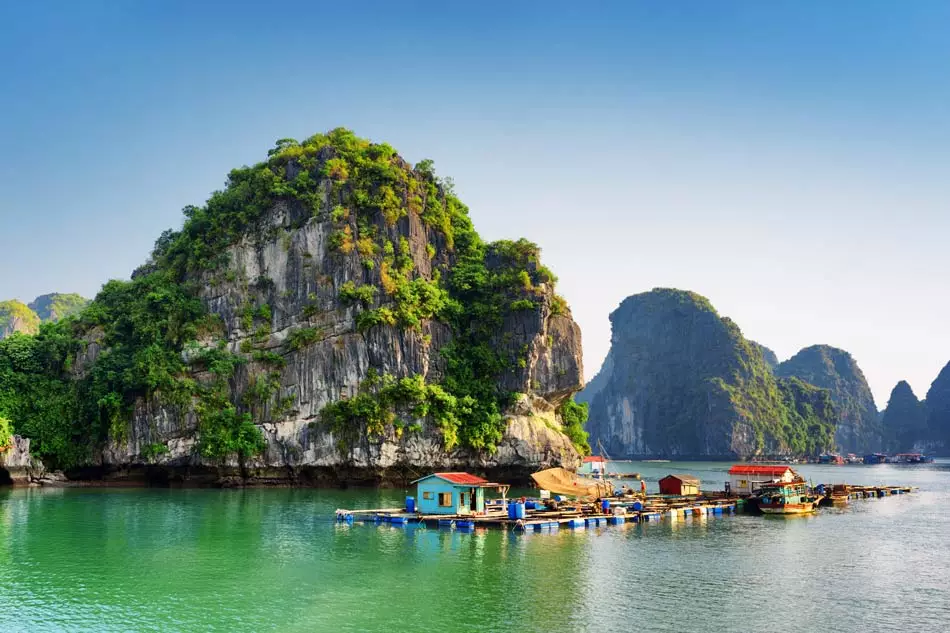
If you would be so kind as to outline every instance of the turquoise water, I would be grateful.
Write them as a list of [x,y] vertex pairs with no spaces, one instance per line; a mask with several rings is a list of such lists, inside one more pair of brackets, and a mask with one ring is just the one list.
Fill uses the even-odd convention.
[[[926,466],[801,466],[799,470],[816,482],[885,483],[921,486],[920,494],[853,502],[848,508],[823,510],[817,516],[792,518],[736,516],[525,535],[490,530],[473,534],[388,526],[336,524],[332,519],[335,508],[399,506],[406,491],[93,489],[0,489],[0,631],[664,631],[881,631],[901,629],[941,631],[950,629],[950,463]],[[728,464],[631,464],[622,466],[642,473],[653,489],[658,478],[673,471],[697,474],[708,488],[721,488]]]

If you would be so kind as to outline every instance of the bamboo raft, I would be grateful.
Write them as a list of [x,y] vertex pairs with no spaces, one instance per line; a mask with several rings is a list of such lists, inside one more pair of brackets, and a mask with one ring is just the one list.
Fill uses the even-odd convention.
[[[689,519],[730,515],[747,509],[746,499],[728,496],[721,492],[688,497],[661,495],[610,497],[610,512],[604,512],[601,504],[581,501],[561,502],[557,510],[532,507],[525,510],[525,519],[511,519],[503,509],[490,509],[481,514],[436,515],[407,512],[404,508],[355,509],[337,509],[335,518],[338,522],[356,523],[389,524],[398,527],[417,527],[455,529],[461,531],[492,528],[524,532],[539,532],[563,529],[581,529],[631,523],[646,523],[667,520],[673,522]],[[838,484],[824,486],[828,491],[820,504],[846,503],[853,499],[876,499],[915,492],[918,488],[906,486],[855,486]],[[488,507],[499,508],[499,500],[492,500]],[[535,506],[541,502],[531,500]]]

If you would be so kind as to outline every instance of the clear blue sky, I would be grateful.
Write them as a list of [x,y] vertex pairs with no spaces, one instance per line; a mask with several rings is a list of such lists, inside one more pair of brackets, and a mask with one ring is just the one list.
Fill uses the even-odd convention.
[[233,3],[83,1],[0,3],[0,246],[3,260],[0,296],[27,300],[48,291],[77,291],[90,296],[109,278],[127,278],[163,229],[180,225],[180,208],[206,199],[233,166],[258,161],[277,137],[302,137],[342,125],[372,139],[389,141],[410,161],[431,157],[440,173],[453,176],[478,228],[487,239],[526,236],[540,244],[583,330],[587,377],[594,375],[609,346],[608,314],[625,296],[657,286],[688,288],[706,295],[748,335],[786,358],[805,345],[824,342],[850,350],[866,373],[881,408],[897,379],[908,379],[920,397],[950,356],[950,266],[948,196],[950,177],[950,3],[940,1],[479,3]]

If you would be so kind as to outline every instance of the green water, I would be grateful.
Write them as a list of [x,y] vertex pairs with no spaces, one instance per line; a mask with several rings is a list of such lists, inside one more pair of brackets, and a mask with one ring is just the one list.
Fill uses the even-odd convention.
[[[473,534],[388,526],[336,524],[331,518],[336,507],[386,507],[400,504],[405,491],[93,489],[0,489],[0,630],[5,631],[695,631],[822,631],[949,630],[950,618],[950,463],[916,467],[804,466],[798,469],[815,481],[920,485],[920,494],[853,502],[848,508],[795,518],[736,516],[525,535],[490,530]],[[622,466],[643,473],[653,489],[658,478],[672,471],[699,475],[708,488],[721,488],[727,464],[633,464]]]

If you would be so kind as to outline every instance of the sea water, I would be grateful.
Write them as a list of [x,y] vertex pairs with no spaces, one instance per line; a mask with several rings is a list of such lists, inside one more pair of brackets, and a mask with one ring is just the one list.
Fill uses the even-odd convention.
[[[407,490],[210,489],[0,489],[0,631],[629,631],[833,631],[950,630],[950,463],[915,466],[796,466],[813,483],[897,484],[919,486],[919,493],[853,502],[806,517],[707,516],[669,522],[522,534],[499,530],[465,532],[333,521],[335,509],[399,507]],[[611,463],[609,470],[639,471],[654,492],[659,478],[672,472],[699,475],[706,489],[722,489],[728,463]]]

